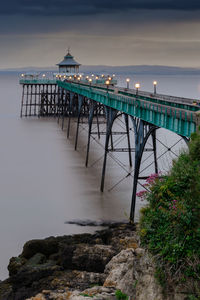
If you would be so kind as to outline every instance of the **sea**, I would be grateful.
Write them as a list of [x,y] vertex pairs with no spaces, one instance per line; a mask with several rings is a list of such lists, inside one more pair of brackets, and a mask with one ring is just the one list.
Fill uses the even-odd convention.
[[[72,123],[69,140],[67,139],[66,128],[67,124],[65,120],[63,131],[55,118],[20,118],[20,110],[22,91],[19,81],[19,74],[15,72],[0,72],[0,211],[0,281],[8,276],[7,266],[11,257],[19,255],[25,242],[31,239],[38,239],[53,236],[79,233],[84,232],[93,232],[101,227],[101,222],[129,221],[129,217],[133,182],[133,168],[129,167],[128,153],[110,153],[108,157],[104,193],[100,192],[100,183],[105,141],[103,135],[99,140],[97,136],[92,137],[90,155],[88,168],[85,167],[85,155],[87,140],[87,124],[84,120],[81,124],[77,151],[74,150],[76,124],[76,119]],[[130,86],[136,82],[140,82],[142,90],[153,91],[152,81],[157,80],[157,92],[165,94],[200,99],[200,76],[196,75],[191,76],[187,75],[146,75],[116,74],[119,86],[126,86],[126,78],[130,77]],[[159,161],[159,172],[166,173],[180,152],[187,148],[185,142],[178,136],[164,129],[158,129],[157,138]],[[150,174],[154,171],[151,157],[144,156],[140,174]],[[114,145],[118,147],[127,145],[126,136],[114,136]],[[139,209],[146,204],[138,198],[136,208],[136,222],[139,218]],[[124,130],[123,117],[116,121],[116,130]],[[134,133],[130,130],[132,147],[134,147]],[[95,223],[100,226],[79,226],[90,223]],[[143,189],[142,183],[138,185],[138,191]],[[102,131],[105,130],[105,124],[101,124]],[[172,152],[165,150],[171,148]]]

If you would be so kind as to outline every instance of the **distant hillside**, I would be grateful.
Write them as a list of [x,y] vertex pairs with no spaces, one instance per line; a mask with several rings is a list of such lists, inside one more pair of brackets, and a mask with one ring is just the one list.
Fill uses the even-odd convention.
[[113,74],[113,73],[120,74],[145,74],[166,75],[200,75],[200,69],[191,68],[187,68],[163,66],[155,66],[143,65],[140,65],[136,66],[81,66],[80,70],[85,73],[90,72],[106,73]]
[[[140,65],[132,66],[113,66],[95,65],[91,66],[87,65],[89,66],[81,66],[80,68],[80,72],[84,73],[88,73],[103,74],[101,73],[110,74],[144,74],[149,75],[147,74],[160,75],[200,75],[200,69],[196,68],[185,68],[169,66]],[[51,66],[53,67],[35,67],[17,68],[0,70],[0,72],[52,72],[56,72],[58,68]]]

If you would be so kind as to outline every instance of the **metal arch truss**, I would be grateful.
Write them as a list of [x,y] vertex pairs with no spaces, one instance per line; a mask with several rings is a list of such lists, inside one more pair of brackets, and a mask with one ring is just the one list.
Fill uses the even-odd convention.
[[[158,173],[157,140],[156,135],[156,131],[159,127],[141,119],[140,116],[135,117],[124,111],[122,113],[121,109],[115,108],[97,100],[91,99],[89,95],[80,94],[76,91],[72,91],[55,84],[28,84],[23,86],[23,90],[20,116],[58,116],[58,124],[62,119],[62,130],[64,127],[65,116],[68,118],[67,131],[67,138],[70,134],[71,117],[77,117],[77,124],[75,140],[75,150],[77,149],[78,145],[79,130],[81,118],[86,118],[88,126],[88,134],[86,155],[85,166],[88,167],[91,138],[92,135],[97,135],[100,140],[101,135],[105,135],[104,154],[100,189],[103,193],[104,188],[106,169],[107,159],[108,153],[113,151],[118,152],[128,152],[129,158],[129,164],[131,168],[134,165],[134,170],[127,174],[133,176],[133,185],[130,215],[130,220],[134,221],[136,202],[137,187],[139,179],[145,179],[148,177],[140,177],[140,170],[143,154],[146,151],[151,151],[153,156],[153,161],[155,173]],[[126,135],[128,148],[115,148],[113,141],[113,136],[116,134]],[[115,132],[112,130],[114,122],[123,115],[125,123],[125,129],[121,132]],[[134,139],[135,141],[134,148],[131,148],[129,119],[130,117],[133,125]],[[100,131],[100,118],[104,118],[102,122],[106,124],[106,131]],[[152,146],[147,148],[146,145],[149,138],[152,138]],[[95,118],[97,131],[92,130],[92,126]],[[188,139],[181,135],[181,137],[188,143]],[[132,152],[135,152],[134,156],[132,158]],[[131,163],[134,158],[134,164]]]
[[[131,152],[135,152],[134,160],[135,160],[134,166],[133,187],[131,204],[130,217],[130,221],[134,221],[135,210],[137,189],[138,180],[140,179],[139,174],[142,158],[144,151],[153,151],[155,172],[158,174],[157,152],[156,145],[156,131],[158,127],[135,117],[131,117],[132,123],[133,123],[135,142],[135,148],[131,148],[129,130],[128,115],[123,113],[125,121],[127,138],[128,145],[129,161],[131,167],[132,165],[132,157]],[[104,187],[106,165],[109,142],[109,139],[112,138],[112,127],[114,122],[118,117],[122,115],[120,112],[110,107],[105,106],[106,117],[107,121],[107,125],[105,145],[105,149],[103,167],[102,171],[101,184],[101,190],[103,193]],[[150,136],[152,137],[152,148],[145,148],[147,142]]]
[[[107,158],[108,153],[112,151],[118,152],[124,151],[128,152],[129,158],[129,164],[132,168],[132,152],[135,152],[134,159],[135,161],[134,166],[133,187],[130,216],[130,220],[133,221],[134,219],[136,199],[137,187],[138,180],[140,179],[139,174],[142,157],[145,147],[147,141],[150,136],[152,137],[152,141],[153,147],[146,150],[154,152],[154,158],[155,172],[158,173],[157,159],[156,154],[156,131],[157,127],[136,117],[129,116],[128,114],[120,112],[120,111],[78,94],[66,91],[61,93],[64,97],[64,103],[59,111],[58,121],[62,114],[62,130],[63,128],[65,116],[68,116],[67,137],[69,137],[70,131],[70,121],[72,116],[77,117],[77,123],[75,141],[75,149],[77,151],[80,122],[82,116],[87,117],[88,129],[88,136],[87,145],[85,166],[88,167],[91,136],[95,134],[98,135],[98,139],[103,133],[105,136],[104,155],[101,179],[100,190],[104,192],[104,187],[106,170]],[[118,149],[114,149],[113,142],[113,135],[117,133],[112,131],[113,124],[122,114],[124,117],[126,131],[119,133],[127,136],[127,140],[128,148]],[[135,141],[135,148],[131,148],[130,136],[129,117],[131,118],[133,124]],[[105,118],[106,128],[105,132],[100,132],[99,121],[99,117],[103,117]],[[96,118],[97,132],[92,131],[92,128],[94,117]]]
[[156,143],[156,130],[159,128],[149,123],[137,118],[133,117],[131,117],[133,124],[135,139],[135,164],[134,171],[133,188],[131,205],[130,216],[130,220],[132,221],[134,220],[136,201],[136,197],[138,180],[140,179],[139,175],[142,158],[145,148],[147,142],[150,136],[152,137],[152,143],[153,147],[145,150],[152,151],[153,151],[154,161],[155,173],[158,174],[157,152]]

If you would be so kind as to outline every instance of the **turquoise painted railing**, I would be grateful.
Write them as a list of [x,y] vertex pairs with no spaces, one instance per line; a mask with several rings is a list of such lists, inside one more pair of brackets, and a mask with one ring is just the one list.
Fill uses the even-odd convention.
[[178,134],[186,137],[190,137],[191,133],[195,132],[197,127],[199,124],[199,107],[192,105],[192,99],[188,104],[183,101],[183,103],[179,102],[176,103],[171,100],[163,100],[156,97],[156,95],[148,96],[138,95],[125,92],[122,93],[122,88],[121,90],[110,88],[112,89],[106,89],[106,87],[101,87],[91,86],[79,83],[57,81],[58,86],[74,93],[76,93],[103,104],[111,107],[132,116],[140,118],[159,127],[165,128]]
[[130,115],[144,120],[159,127],[165,128],[176,133],[186,137],[190,137],[191,133],[195,132],[198,127],[199,129],[200,121],[200,108],[198,105],[194,105],[194,100],[183,98],[149,93],[140,91],[137,96],[135,90],[130,90],[111,86],[107,87],[103,85],[93,83],[90,85],[84,82],[65,82],[53,79],[20,79],[20,84],[56,84],[60,87],[72,92],[79,94]]
[[20,79],[19,82],[21,84],[57,84],[57,80],[55,79]]

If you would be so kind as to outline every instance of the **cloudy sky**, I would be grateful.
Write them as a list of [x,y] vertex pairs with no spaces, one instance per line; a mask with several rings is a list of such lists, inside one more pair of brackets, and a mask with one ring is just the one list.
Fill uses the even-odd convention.
[[190,67],[200,67],[200,0],[114,0],[8,0],[2,2],[0,8],[0,68],[5,68],[33,66],[52,66],[62,60],[68,46],[72,47],[71,52],[79,62],[85,65],[138,65],[142,64]]

